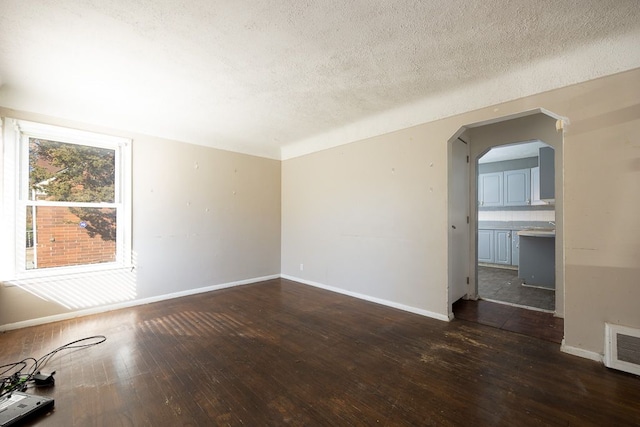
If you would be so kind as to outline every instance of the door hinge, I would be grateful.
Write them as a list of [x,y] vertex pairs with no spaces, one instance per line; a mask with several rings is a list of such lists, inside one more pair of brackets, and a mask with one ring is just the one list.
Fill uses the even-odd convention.
[[469,277],[466,277],[466,282],[468,285],[470,281]]
[[470,223],[470,219],[468,215],[466,218],[467,225],[468,224]]
[[470,161],[468,154],[466,157],[466,162],[469,163],[469,159]]

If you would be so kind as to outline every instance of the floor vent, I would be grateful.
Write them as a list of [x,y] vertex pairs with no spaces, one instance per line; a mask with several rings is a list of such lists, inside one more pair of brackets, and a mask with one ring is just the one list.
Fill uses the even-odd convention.
[[640,329],[635,329],[623,326],[606,323],[605,328],[606,349],[605,354],[605,366],[638,375],[640,375]]

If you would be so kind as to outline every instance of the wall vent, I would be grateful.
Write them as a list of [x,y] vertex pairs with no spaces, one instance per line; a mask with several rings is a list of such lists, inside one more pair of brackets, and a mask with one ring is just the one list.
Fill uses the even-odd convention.
[[635,329],[624,326],[605,323],[605,365],[608,367],[639,375],[640,375],[640,329]]

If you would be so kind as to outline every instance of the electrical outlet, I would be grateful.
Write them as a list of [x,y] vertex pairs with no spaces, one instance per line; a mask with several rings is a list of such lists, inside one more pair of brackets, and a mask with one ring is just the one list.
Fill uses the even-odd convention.
[[304,264],[300,264],[300,271],[303,271],[304,269]]

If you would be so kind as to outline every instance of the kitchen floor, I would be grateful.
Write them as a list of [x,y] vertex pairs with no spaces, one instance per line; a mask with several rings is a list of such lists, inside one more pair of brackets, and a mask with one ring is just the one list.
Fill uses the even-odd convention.
[[519,279],[517,270],[498,268],[483,266],[478,266],[478,293],[481,299],[507,303],[525,307],[529,307],[549,311],[555,311],[555,291],[544,289],[528,287],[522,285],[523,281]]

